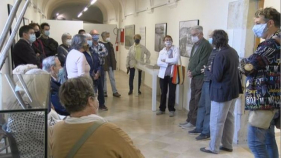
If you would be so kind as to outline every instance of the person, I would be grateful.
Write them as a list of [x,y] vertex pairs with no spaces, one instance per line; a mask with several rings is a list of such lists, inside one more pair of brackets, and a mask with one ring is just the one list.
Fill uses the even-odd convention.
[[61,64],[57,56],[51,56],[44,59],[42,65],[42,69],[50,73],[51,77],[51,83],[50,81],[51,89],[51,102],[56,112],[61,115],[68,116],[69,114],[66,110],[61,104],[59,100],[59,96],[58,92],[61,85],[59,81],[59,72],[61,68]]
[[39,66],[40,66],[40,63],[37,57],[36,56],[34,49],[32,48],[32,44],[36,39],[36,35],[35,37],[34,30],[29,26],[22,26],[19,31],[20,40],[16,43],[12,52],[12,56],[13,62],[15,66],[16,67],[23,64],[33,64]]
[[[41,53],[42,48],[43,50],[43,45],[44,44],[40,43],[39,38],[41,35],[40,29],[40,25],[36,23],[32,23],[28,25],[33,28],[36,38],[36,39],[32,44],[32,46],[36,54],[37,61],[38,59],[40,63],[40,67],[41,67],[43,59],[46,57],[45,55]],[[38,44],[37,45],[37,46],[34,45]],[[41,50],[39,48],[40,46]],[[39,44],[41,45],[38,45]]]
[[104,45],[108,52],[108,54],[105,58],[105,61],[103,65],[103,70],[105,71],[104,76],[104,96],[107,96],[107,79],[106,72],[108,72],[108,74],[110,81],[113,94],[114,97],[121,97],[121,96],[118,92],[115,81],[114,70],[116,70],[116,66],[117,60],[116,62],[115,54],[114,50],[113,45],[110,41],[110,33],[108,32],[102,32],[101,37],[102,35],[102,41],[98,42]]
[[66,58],[67,55],[70,50],[70,47],[72,40],[71,41],[72,37],[69,33],[64,33],[61,38],[62,40],[62,44],[58,47],[57,52],[58,50],[58,57],[60,61],[62,67],[64,66]]
[[[238,67],[239,65],[239,57],[237,53],[233,48],[228,45],[228,37],[227,33],[223,30],[215,30],[212,37],[213,39],[213,44],[217,52],[215,57],[212,63],[211,69],[206,69],[205,73],[209,76],[211,81],[210,90],[211,107],[210,120],[210,129],[211,139],[208,148],[199,148],[202,152],[219,154],[219,150],[232,151],[233,149],[232,145],[234,133],[234,116],[235,102],[242,90]],[[219,146],[221,142],[222,146]]]
[[[94,29],[90,31],[90,35],[92,36],[93,42],[91,49],[92,53],[97,53],[99,56],[99,58],[101,66],[100,74],[101,76],[102,87],[104,87],[104,70],[103,66],[105,63],[105,59],[108,54],[108,50],[105,48],[104,44],[98,42],[99,40],[99,34],[97,30]],[[107,95],[104,95],[104,97],[107,97]]]
[[38,23],[32,23],[28,25],[33,28],[33,29],[37,40],[39,38],[41,34],[40,31],[40,27]]
[[90,66],[87,61],[83,52],[88,50],[89,48],[86,38],[84,35],[80,35],[78,34],[73,37],[73,39],[71,45],[72,50],[68,53],[68,56],[65,63],[67,65],[65,65],[67,73],[67,77],[68,79],[73,78],[84,75],[90,77],[89,73],[90,71]]
[[[208,61],[207,65],[204,65],[204,68],[200,70],[204,73],[204,76],[204,81],[201,94],[200,99],[198,106],[197,116],[196,125],[195,129],[192,130],[187,133],[192,134],[201,134],[195,138],[197,139],[195,140],[202,140],[209,139],[210,137],[210,128],[209,123],[210,125],[210,116],[211,102],[209,94],[210,83],[211,81],[209,76],[205,73],[204,72],[210,67],[213,60],[217,53],[217,49],[213,49],[208,59]],[[210,35],[209,42],[211,45],[212,43],[212,35]]]
[[256,11],[254,20],[255,24],[252,29],[256,37],[264,39],[264,41],[259,44],[256,51],[250,57],[242,59],[241,70],[246,76],[246,88],[245,99],[246,97],[245,109],[250,110],[249,114],[248,137],[248,146],[256,158],[278,158],[279,156],[278,149],[275,138],[274,123],[272,120],[274,116],[274,109],[280,109],[280,97],[275,101],[276,96],[280,96],[281,91],[280,88],[280,39],[281,35],[280,30],[280,12],[273,8],[269,7],[269,8],[260,9]]
[[99,92],[98,93],[99,109],[103,111],[108,111],[108,109],[105,105],[105,99],[103,93],[103,88],[100,75],[100,71],[102,66],[101,65],[99,59],[99,55],[95,52],[91,50],[91,48],[93,44],[92,36],[88,33],[84,34],[85,38],[86,37],[88,45],[89,45],[89,50],[83,52],[85,56],[87,61],[89,64],[91,68],[90,71],[90,75],[92,79],[94,84],[94,88],[95,92]]
[[80,29],[78,32],[78,34],[83,35],[87,32],[83,29]]
[[160,68],[158,76],[160,79],[161,98],[160,102],[159,111],[157,111],[156,115],[161,115],[165,113],[167,96],[168,88],[169,86],[168,106],[169,112],[169,116],[173,118],[175,114],[175,110],[174,106],[175,102],[176,84],[172,84],[172,77],[174,65],[178,64],[179,56],[179,49],[175,46],[173,44],[173,40],[171,36],[168,35],[164,37],[164,40],[165,46],[159,53],[159,55],[157,60],[157,64]]
[[[129,83],[129,90],[130,88],[128,95],[131,95],[133,91],[133,83],[135,72],[135,65],[139,62],[143,64],[144,63],[150,63],[150,53],[146,47],[140,44],[141,36],[138,34],[137,33],[134,37],[135,43],[134,45],[130,47],[127,57],[126,65],[128,73],[129,72],[130,72]],[[141,94],[140,88],[141,84],[141,76],[142,72],[143,71],[139,70],[139,80],[138,85],[139,85],[138,89],[138,93]],[[146,55],[146,61],[144,62],[144,55]]]
[[56,53],[57,55],[58,42],[54,40],[55,39],[49,37],[50,35],[50,25],[47,23],[42,23],[40,26],[41,31],[41,35],[35,43],[34,41],[33,47],[40,52],[40,56],[45,56],[40,58],[42,58],[42,60],[46,57],[55,55]]
[[195,26],[191,28],[191,37],[192,41],[194,44],[192,48],[188,66],[187,76],[191,78],[191,98],[189,104],[189,112],[188,112],[186,121],[184,123],[180,123],[181,128],[187,128],[194,127],[196,124],[197,114],[198,104],[200,99],[202,86],[203,86],[204,78],[204,74],[201,73],[201,69],[203,68],[203,65],[206,65],[208,61],[209,56],[212,50],[212,46],[210,44],[203,36],[203,27],[201,26]]
[[[127,157],[134,158],[144,158],[140,151],[134,146],[132,141],[126,133],[114,124],[108,122],[103,118],[97,115],[99,103],[98,102],[93,89],[92,80],[86,77],[79,77],[77,78],[69,79],[61,86],[59,94],[60,94],[60,99],[62,103],[70,113],[70,116],[55,125],[51,137],[50,137],[53,143],[51,151],[53,157],[63,157],[70,156],[78,158],[79,157],[87,157],[110,158],[123,158]],[[76,153],[70,154],[73,147],[78,142],[82,144]],[[90,135],[85,135],[85,132],[90,128],[95,129],[88,134]],[[82,142],[81,137],[90,136],[86,140]]]
[[[28,158],[33,157],[44,158],[46,140],[45,139],[45,120],[46,114],[43,112],[21,112],[19,113],[12,113],[8,115],[6,126],[4,130],[9,133],[14,137],[17,147],[19,151],[19,156],[22,158]],[[31,103],[26,93],[23,94],[19,91],[24,101],[31,109],[41,108],[48,108],[47,103],[47,98],[49,91],[49,75],[46,71],[39,69],[34,65],[20,65],[13,70],[13,74],[21,74],[18,72],[26,72],[23,76],[23,81],[25,82],[31,96],[32,96],[33,102]],[[10,109],[22,109],[18,102],[14,96],[9,99],[7,106]],[[24,89],[17,80],[16,84],[19,89]]]

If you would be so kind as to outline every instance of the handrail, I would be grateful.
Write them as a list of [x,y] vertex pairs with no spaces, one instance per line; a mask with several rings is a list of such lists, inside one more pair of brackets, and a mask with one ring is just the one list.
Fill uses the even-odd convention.
[[9,15],[4,28],[1,34],[0,39],[0,50],[2,50],[2,48],[5,42],[5,40],[8,34],[9,30],[11,27],[14,19],[16,15],[18,9],[20,5],[22,0],[17,0],[12,9],[10,13],[10,15]]
[[22,21],[21,19],[23,18],[29,4],[30,0],[26,0],[26,1],[22,10],[18,18],[19,19],[16,23],[15,27],[14,27],[11,35],[8,40],[8,41],[5,46],[3,50],[1,51],[0,56],[0,71],[1,71],[6,59],[7,55],[8,52],[11,46],[18,31],[20,25]]
[[28,90],[27,85],[26,85],[24,80],[21,74],[18,74],[16,75],[18,79],[22,86],[22,87],[24,90],[31,103],[33,102],[32,96],[31,95],[29,91]]
[[7,73],[5,76],[11,89],[19,103],[23,109],[26,109],[26,106],[23,99],[22,98],[19,92],[17,91],[15,91],[16,84],[15,86],[15,84],[11,78]]

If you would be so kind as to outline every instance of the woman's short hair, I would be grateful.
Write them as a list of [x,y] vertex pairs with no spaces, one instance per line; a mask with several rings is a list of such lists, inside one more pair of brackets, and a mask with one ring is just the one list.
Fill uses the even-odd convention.
[[107,35],[111,33],[108,32],[106,31],[101,33],[101,37],[103,38]]
[[227,33],[223,30],[214,30],[212,37],[213,39],[213,43],[212,43],[217,49],[223,47],[227,46],[228,44],[228,39],[229,41]]
[[164,42],[166,38],[170,38],[173,43],[173,40],[171,36],[170,35],[166,35],[163,39]]
[[62,104],[66,109],[69,113],[77,112],[81,111],[86,108],[86,107],[88,103],[88,99],[89,97],[93,97],[96,98],[93,88],[93,84],[92,80],[88,77],[86,77],[82,76],[82,77],[73,78],[68,80],[64,83],[61,86],[59,92],[59,97]]
[[72,40],[71,47],[73,49],[79,50],[80,49],[84,46],[83,45],[87,44],[87,41],[85,36],[83,35],[78,34],[74,36]]
[[64,33],[64,35],[63,33],[61,38],[63,43],[67,40],[68,36],[72,36],[68,33]]
[[262,9],[264,8],[262,8],[257,11],[256,10],[255,17],[258,18],[261,16],[265,18],[263,19],[267,22],[269,20],[273,20],[274,22],[275,27],[278,27],[279,29],[280,25],[280,12],[279,12],[275,9],[271,7],[267,7],[267,8]]
[[51,68],[52,66],[56,66],[56,58],[59,58],[56,56],[50,56],[46,58],[45,58],[42,63],[42,69],[48,72],[51,72]]
[[136,34],[134,37],[134,40],[137,36],[139,40],[140,38],[141,40],[141,35],[140,34]]
[[190,31],[195,30],[200,33],[203,33],[203,27],[201,26],[193,26],[190,30]]

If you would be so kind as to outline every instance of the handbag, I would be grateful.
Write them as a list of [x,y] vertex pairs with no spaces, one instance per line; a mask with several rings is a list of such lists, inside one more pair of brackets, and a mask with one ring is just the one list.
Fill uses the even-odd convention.
[[249,112],[249,120],[248,120],[250,125],[256,127],[264,129],[268,129],[270,126],[272,120],[275,114],[275,111],[273,110],[254,110]]
[[66,158],[73,158],[79,150],[87,140],[101,125],[105,123],[106,122],[95,122],[93,125],[88,128],[77,142],[76,142],[67,155]]
[[182,85],[184,83],[185,77],[185,70],[186,70],[184,66],[182,66],[181,57],[179,57],[179,59],[180,65],[175,64],[173,68],[172,83],[174,84],[178,84]]

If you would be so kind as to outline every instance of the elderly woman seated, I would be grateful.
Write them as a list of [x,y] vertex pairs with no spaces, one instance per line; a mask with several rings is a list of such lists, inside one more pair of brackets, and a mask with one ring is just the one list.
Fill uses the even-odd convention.
[[60,88],[59,94],[61,102],[66,108],[69,113],[70,111],[70,117],[67,117],[65,120],[58,123],[54,126],[52,136],[51,134],[52,148],[52,156],[56,158],[67,157],[79,157],[116,158],[142,158],[143,156],[139,150],[134,146],[132,141],[127,134],[115,125],[106,121],[105,119],[97,115],[99,104],[93,90],[92,80],[87,77],[78,77],[66,81]]

